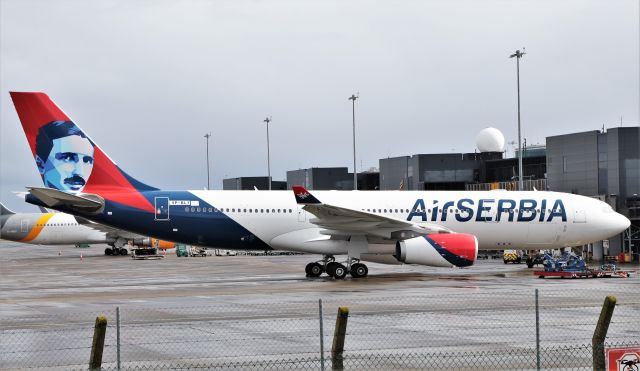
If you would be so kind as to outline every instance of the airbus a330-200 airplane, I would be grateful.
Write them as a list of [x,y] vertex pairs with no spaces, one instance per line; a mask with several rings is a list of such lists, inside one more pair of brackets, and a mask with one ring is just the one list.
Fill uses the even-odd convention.
[[95,223],[69,214],[57,212],[29,213],[14,213],[0,202],[0,239],[28,244],[41,245],[65,245],[106,244],[111,246],[105,249],[105,255],[127,255],[128,251],[125,246],[129,244],[139,246],[156,247],[162,249],[167,249],[175,247],[173,243],[142,236],[132,233]]
[[[302,187],[293,187],[293,194],[289,191],[213,191],[209,190],[175,191],[160,190],[138,181],[119,168],[46,94],[12,92],[11,96],[45,186],[28,188],[27,202],[74,214],[102,224],[174,242],[211,247],[254,250],[273,249],[319,254],[324,258],[306,265],[306,275],[316,277],[324,272],[340,280],[348,274],[355,278],[367,276],[369,270],[363,261],[415,264],[444,267],[473,265],[479,249],[548,249],[581,245],[608,238],[628,228],[630,221],[599,200],[571,194],[541,191],[522,192],[506,191],[317,191],[312,194]],[[346,260],[336,261],[337,255],[347,255]]]

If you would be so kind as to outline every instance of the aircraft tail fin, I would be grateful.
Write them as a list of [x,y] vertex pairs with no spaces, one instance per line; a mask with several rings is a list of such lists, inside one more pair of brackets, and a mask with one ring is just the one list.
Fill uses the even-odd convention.
[[306,205],[311,204],[321,204],[321,202],[306,189],[302,186],[293,186],[292,188],[297,203]]
[[19,117],[45,187],[71,193],[89,193],[98,195],[107,200],[152,212],[154,208],[151,203],[141,192],[157,189],[136,180],[127,174],[114,163],[107,154],[44,93],[38,92],[11,92],[10,94]]
[[12,215],[16,213],[6,207],[5,205],[0,202],[0,215]]

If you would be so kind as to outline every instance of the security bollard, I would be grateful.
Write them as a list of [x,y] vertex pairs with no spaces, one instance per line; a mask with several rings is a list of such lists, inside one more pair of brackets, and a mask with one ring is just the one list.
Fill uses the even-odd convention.
[[331,354],[332,360],[332,370],[343,370],[343,354],[345,337],[346,333],[347,323],[349,312],[348,307],[339,307],[337,315],[332,348]]
[[106,330],[107,326],[107,318],[103,315],[99,315],[96,319],[92,346],[89,363],[89,370],[100,370],[101,368],[102,358],[104,346]]
[[594,371],[606,370],[604,344],[608,329],[616,303],[616,296],[606,296],[595,331],[592,340],[592,346],[593,368]]

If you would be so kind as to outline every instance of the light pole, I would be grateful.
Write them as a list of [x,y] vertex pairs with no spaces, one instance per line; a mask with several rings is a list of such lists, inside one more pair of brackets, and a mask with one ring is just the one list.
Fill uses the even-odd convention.
[[348,98],[348,99],[352,101],[352,112],[353,134],[353,160],[354,180],[354,190],[357,190],[357,177],[356,158],[356,154],[355,123],[355,102],[359,97],[359,93],[356,94],[352,94],[352,96]]
[[522,160],[523,152],[522,154],[521,131],[520,106],[520,96],[519,73],[519,61],[525,53],[525,49],[524,46],[522,51],[518,50],[508,58],[512,58],[516,57],[517,65],[517,96],[518,118],[518,140],[519,162],[518,160],[519,165],[518,188],[521,192],[523,189],[523,164]]
[[268,189],[271,190],[272,188],[271,184],[270,167],[270,157],[269,136],[269,124],[272,120],[270,115],[262,121],[266,123],[267,143],[267,155],[268,175]]
[[206,153],[207,173],[207,190],[210,190],[210,179],[209,160],[209,138],[211,137],[211,133],[208,133],[204,135],[204,138],[206,138]]

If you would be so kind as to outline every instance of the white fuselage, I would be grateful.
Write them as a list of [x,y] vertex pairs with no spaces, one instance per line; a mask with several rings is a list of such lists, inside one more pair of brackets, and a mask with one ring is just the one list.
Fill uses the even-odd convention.
[[7,240],[32,244],[52,245],[85,244],[106,243],[110,242],[107,237],[105,232],[99,231],[78,223],[74,216],[63,213],[17,213],[1,216],[4,218],[2,227],[0,231],[0,238]]
[[[595,199],[571,194],[539,191],[525,192],[497,191],[313,191],[313,195],[324,203],[420,224],[436,224],[447,228],[454,232],[472,234],[477,237],[480,249],[490,250],[501,249],[548,249],[581,245],[608,238],[624,230],[628,225],[628,219],[612,210],[608,204]],[[236,222],[273,248],[327,254],[345,254],[347,242],[329,238],[313,221],[314,216],[297,205],[290,191],[188,191],[204,201]],[[172,206],[170,212],[185,215],[198,211],[192,207]],[[394,244],[395,241],[369,237],[370,250],[379,245]]]

